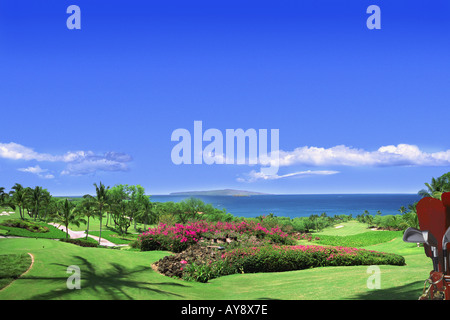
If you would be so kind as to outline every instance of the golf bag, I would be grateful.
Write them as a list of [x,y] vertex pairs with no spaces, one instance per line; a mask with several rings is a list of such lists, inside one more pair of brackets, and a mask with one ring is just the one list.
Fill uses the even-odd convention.
[[447,246],[450,242],[450,192],[442,194],[441,200],[429,197],[424,198],[419,201],[416,207],[420,230],[413,228],[408,228],[405,232],[403,238],[404,242],[419,243],[423,243],[425,254],[433,260],[433,268],[428,279],[425,282],[423,292],[418,300],[450,300],[450,270]]

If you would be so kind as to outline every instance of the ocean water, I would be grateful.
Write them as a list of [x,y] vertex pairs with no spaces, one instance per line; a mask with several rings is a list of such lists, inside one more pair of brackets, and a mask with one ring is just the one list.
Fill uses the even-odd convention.
[[[351,214],[355,217],[367,210],[372,214],[376,214],[378,210],[384,215],[399,214],[398,209],[402,206],[407,207],[420,199],[419,195],[413,194],[317,194],[313,195],[260,195],[240,197],[230,196],[195,196],[206,203],[210,203],[215,207],[220,209],[225,208],[227,212],[239,217],[255,217],[272,213],[276,216],[283,216],[293,218],[325,213],[329,216],[344,214]],[[190,196],[168,195],[156,195],[151,197],[152,202],[164,202],[169,201],[178,202],[188,198]]]

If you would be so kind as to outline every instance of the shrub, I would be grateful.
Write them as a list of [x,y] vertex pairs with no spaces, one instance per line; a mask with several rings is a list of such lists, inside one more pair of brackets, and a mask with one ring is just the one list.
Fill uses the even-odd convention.
[[300,245],[296,246],[270,246],[258,248],[254,248],[240,249],[225,253],[222,258],[228,259],[234,264],[241,267],[244,272],[269,272],[295,270],[303,269],[312,267],[329,266],[356,265],[388,264],[399,265],[404,265],[405,261],[403,257],[399,255],[384,253],[362,249],[343,247],[335,247],[307,246]]
[[10,219],[1,223],[1,225],[8,227],[18,228],[25,229],[31,232],[40,233],[42,233],[49,232],[49,228],[41,225],[38,223],[17,219],[19,220]]
[[207,263],[201,265],[197,263],[188,265],[183,271],[183,279],[205,282],[210,279],[229,274],[238,273],[275,272],[298,270],[315,267],[334,266],[373,265],[387,264],[394,265],[405,265],[405,259],[399,255],[346,247],[297,246],[274,246],[242,248],[223,253],[219,259],[211,260]]
[[79,246],[86,247],[98,247],[98,242],[94,240],[92,241],[84,239],[61,239],[60,241],[74,244]]
[[184,280],[201,282],[202,283],[206,283],[209,279],[213,278],[215,274],[220,274],[220,270],[216,270],[217,264],[212,262],[204,264],[200,263],[195,263],[189,264],[184,268],[183,277]]
[[24,228],[12,227],[1,225],[0,226],[1,229],[7,230],[7,236],[13,236],[28,237],[37,238],[58,239],[65,238],[67,233],[53,226],[49,225],[44,222],[33,222],[33,223],[41,226],[44,228],[48,228],[48,232],[33,232],[28,230]]
[[219,221],[214,223],[210,223],[205,221],[198,221],[189,223],[184,225],[180,224],[171,225],[161,224],[155,228],[151,228],[138,237],[139,246],[142,251],[155,250],[167,250],[175,252],[181,252],[191,245],[196,244],[204,237],[212,238],[215,237],[241,237],[245,235],[253,236],[259,239],[265,239],[278,244],[294,244],[295,240],[289,236],[278,227],[274,227],[269,230],[260,224],[253,221],[242,221],[238,223],[232,222],[223,222]]
[[176,222],[176,217],[174,215],[170,214],[164,214],[159,217],[159,223],[161,224],[174,225]]

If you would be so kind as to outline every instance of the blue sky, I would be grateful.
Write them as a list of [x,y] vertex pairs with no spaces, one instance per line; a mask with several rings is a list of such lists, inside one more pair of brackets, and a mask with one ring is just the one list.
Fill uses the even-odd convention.
[[[42,185],[55,195],[80,195],[93,192],[93,182],[108,184],[141,184],[149,194],[162,194],[176,191],[232,188],[274,193],[413,193],[422,188],[424,183],[450,170],[449,118],[450,24],[446,15],[450,7],[447,1],[311,1],[126,1],[31,1],[5,0],[0,3],[0,104],[1,112],[0,157],[0,185],[8,189],[16,182],[29,186]],[[176,128],[184,128],[192,132],[195,120],[202,121],[204,129],[279,129],[280,167],[276,176],[268,177],[261,174],[259,165],[175,165],[171,159],[171,150],[177,144],[170,139]],[[373,3],[381,8],[381,30],[368,30],[366,8]],[[81,30],[66,29],[67,7],[74,4],[81,8]]]

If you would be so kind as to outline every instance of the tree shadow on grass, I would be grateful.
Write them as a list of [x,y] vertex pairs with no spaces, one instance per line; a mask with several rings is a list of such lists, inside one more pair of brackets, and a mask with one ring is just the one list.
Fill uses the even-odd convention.
[[386,289],[375,289],[358,295],[353,299],[358,300],[417,300],[421,296],[424,284],[424,281],[416,281],[404,285]]
[[[100,297],[104,296],[105,299],[112,300],[126,299],[133,300],[134,298],[127,293],[125,289],[134,289],[145,290],[150,292],[182,298],[182,296],[169,291],[165,291],[158,288],[160,286],[168,286],[189,287],[186,285],[173,282],[164,282],[154,283],[143,281],[138,281],[130,279],[132,275],[143,272],[150,271],[151,267],[142,266],[134,268],[128,268],[116,263],[110,263],[111,268],[104,270],[96,270],[93,264],[83,257],[75,256],[79,261],[76,265],[80,267],[81,273],[81,290],[91,290],[96,293]],[[51,282],[61,282],[65,288],[43,293],[32,297],[31,300],[46,300],[58,298],[62,298],[66,295],[71,294],[80,290],[67,288],[67,281],[71,274],[69,272],[66,277],[27,277],[23,280],[47,280]],[[61,266],[66,271],[68,266],[63,264],[54,263],[53,265]]]

